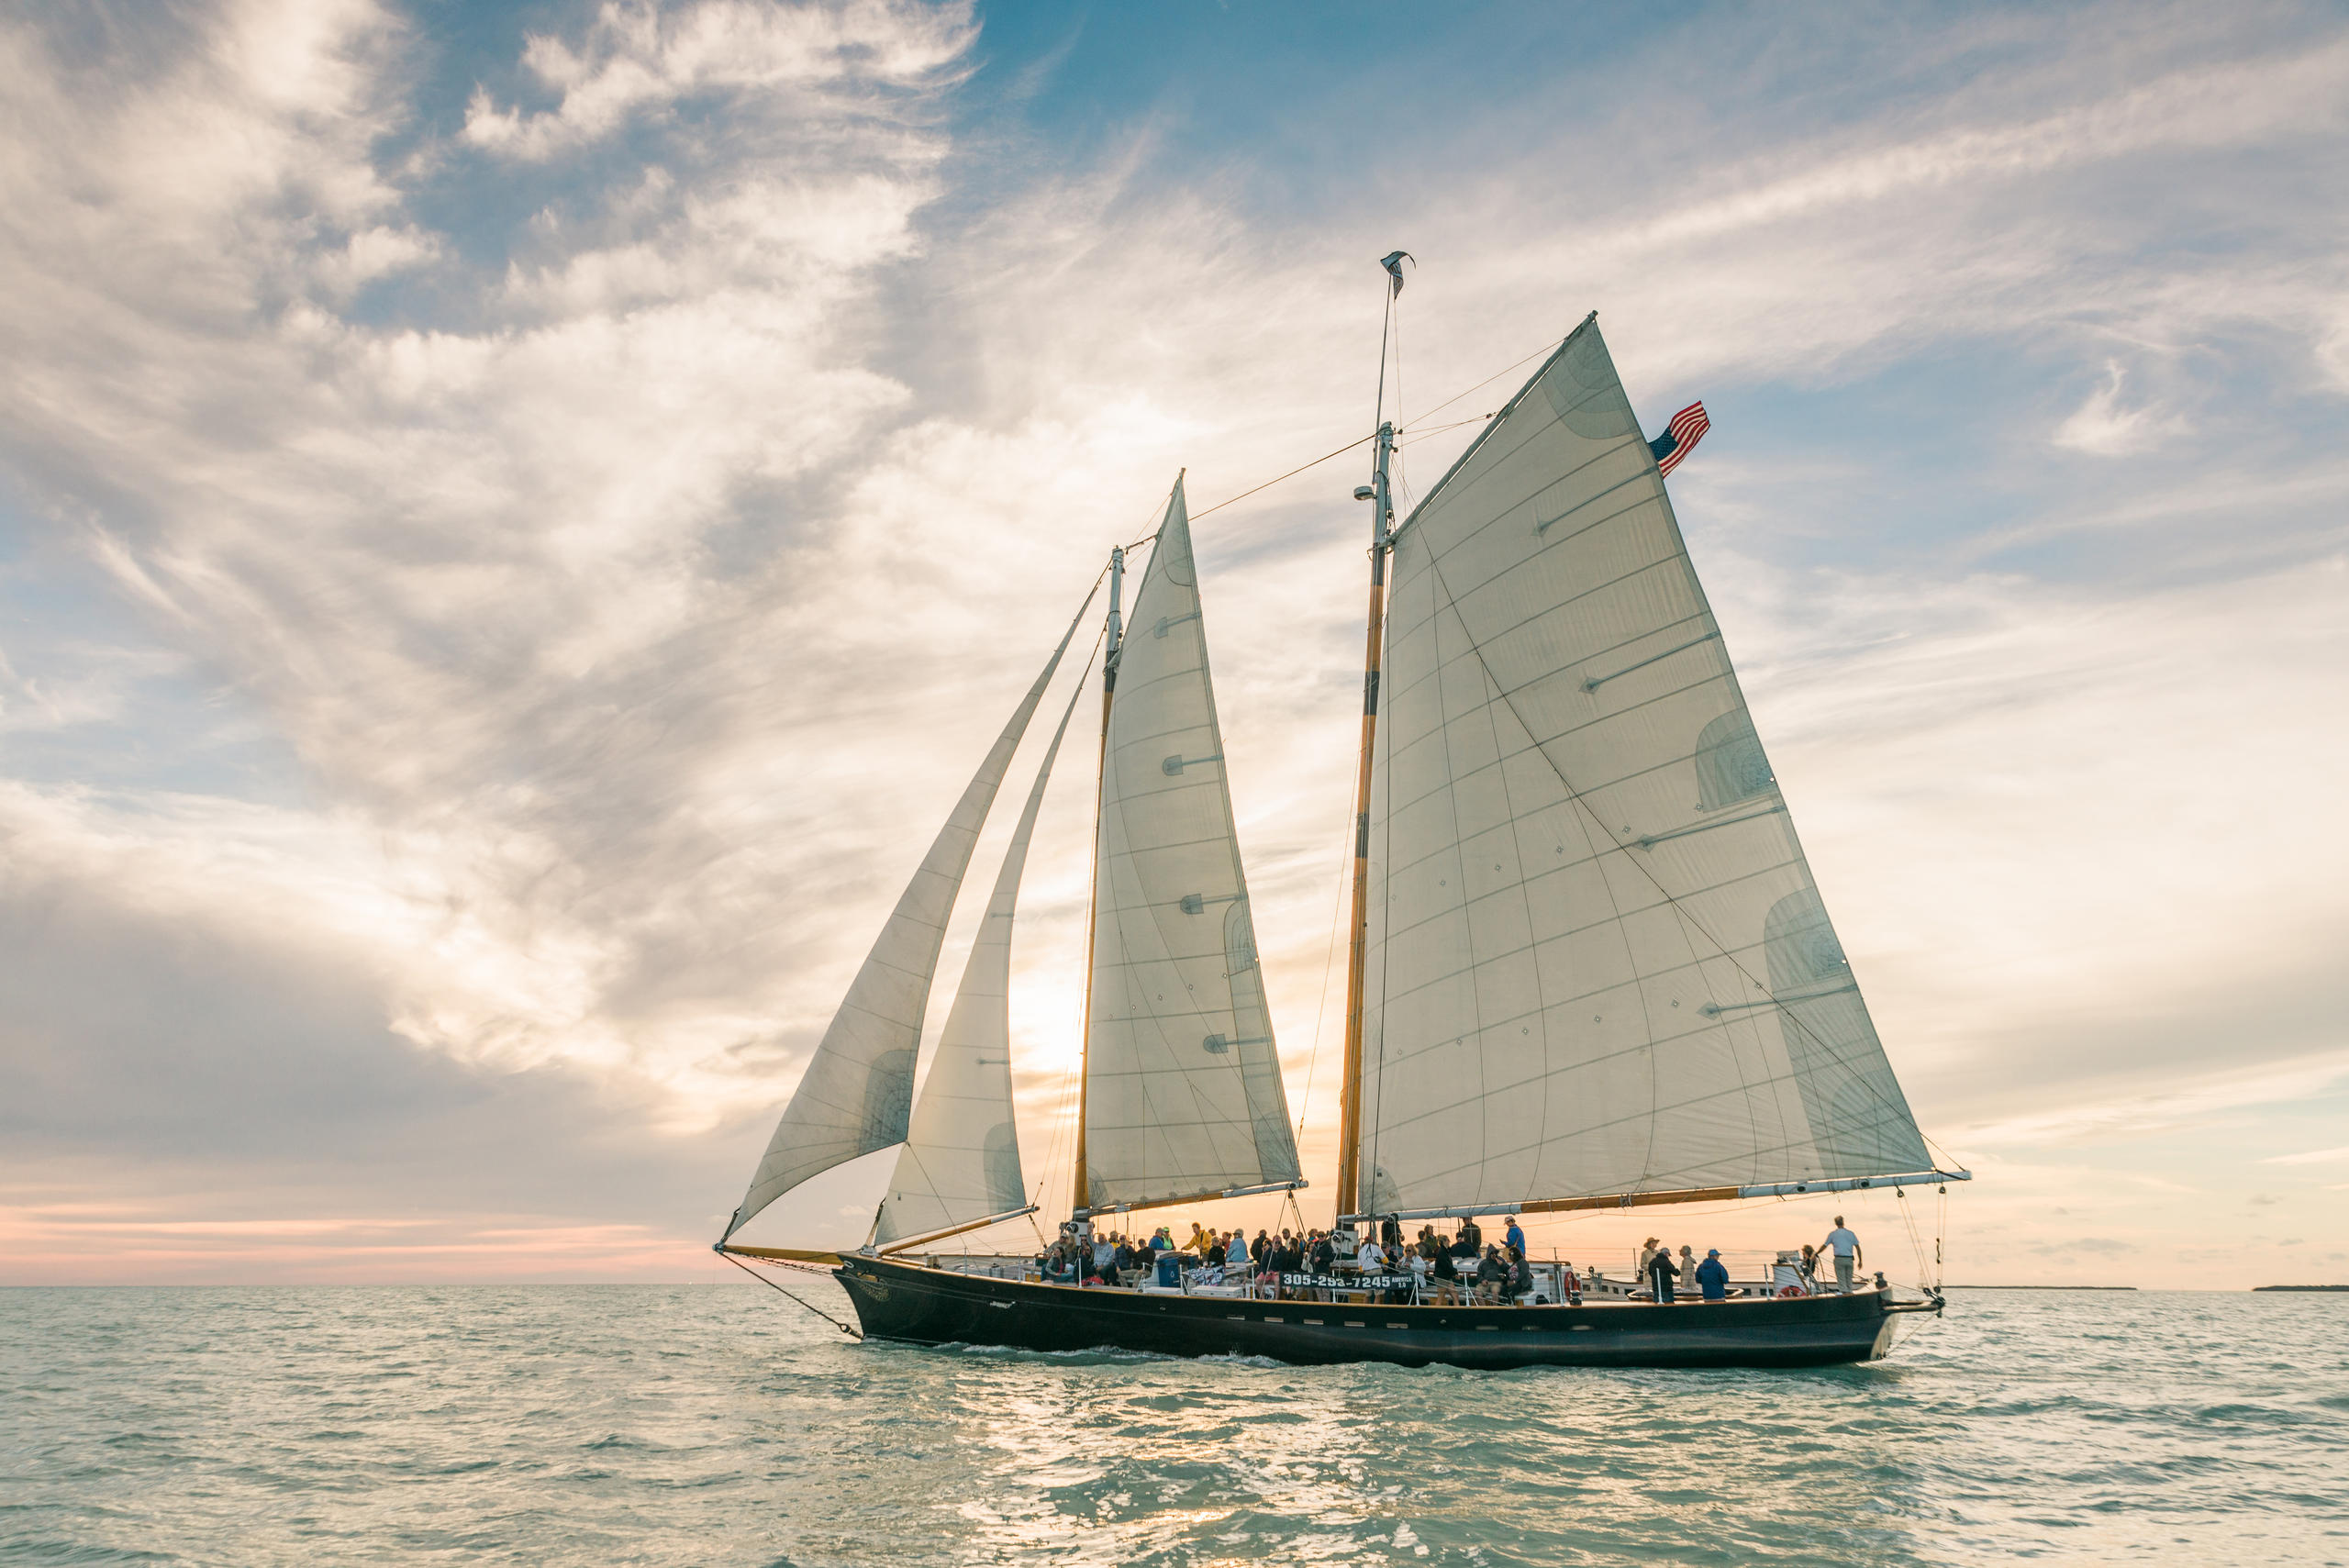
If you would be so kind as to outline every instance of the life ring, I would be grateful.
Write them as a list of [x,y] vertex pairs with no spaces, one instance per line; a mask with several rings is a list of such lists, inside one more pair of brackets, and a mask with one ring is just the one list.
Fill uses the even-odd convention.
[[1809,1294],[1801,1285],[1789,1284],[1779,1288],[1776,1295],[1781,1299],[1801,1297]]

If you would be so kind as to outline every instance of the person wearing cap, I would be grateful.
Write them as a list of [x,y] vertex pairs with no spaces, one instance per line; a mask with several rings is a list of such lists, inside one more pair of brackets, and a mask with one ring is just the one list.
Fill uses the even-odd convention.
[[1507,1216],[1504,1240],[1505,1245],[1515,1250],[1521,1255],[1530,1256],[1524,1234],[1520,1227],[1516,1215]]
[[1705,1261],[1696,1266],[1695,1279],[1700,1289],[1702,1299],[1709,1301],[1719,1301],[1727,1299],[1728,1273],[1717,1248],[1708,1251]]

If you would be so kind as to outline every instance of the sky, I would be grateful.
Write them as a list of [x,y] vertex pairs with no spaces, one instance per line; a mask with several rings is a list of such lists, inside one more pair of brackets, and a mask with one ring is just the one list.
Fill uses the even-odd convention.
[[[1670,489],[1824,895],[1920,1124],[1976,1180],[1948,1194],[1948,1279],[2225,1287],[2349,1277],[2349,20],[2334,6],[1019,5],[63,0],[0,22],[0,1284],[716,1279],[708,1249],[853,969],[961,786],[1116,544],[1141,538],[1186,470],[1233,786],[1291,1104],[1307,1120],[1308,1218],[1327,1218],[1343,964],[1331,964],[1355,751],[1365,528],[1353,454],[1209,512],[1369,428],[1387,250],[1416,256],[1398,317],[1404,496],[1422,494],[1541,350],[1594,308],[1646,425],[1701,396],[1714,427]],[[1028,1174],[1063,1205],[1089,829],[1081,769],[1055,780],[1024,892],[1013,1019]],[[1875,1195],[1668,1217],[1701,1251],[1814,1241],[1839,1208],[1905,1273],[1907,1200]],[[804,1246],[861,1240],[886,1157],[846,1166],[778,1204],[742,1240]],[[1610,1259],[1655,1218],[1544,1221],[1535,1248]],[[975,908],[962,909],[940,972],[956,975]],[[1269,1198],[1200,1215],[1272,1222]]]

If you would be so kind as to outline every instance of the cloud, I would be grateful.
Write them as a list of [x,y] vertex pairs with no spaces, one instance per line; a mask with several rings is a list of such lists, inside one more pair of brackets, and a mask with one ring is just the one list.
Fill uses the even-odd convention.
[[640,117],[668,119],[716,99],[738,117],[785,113],[813,124],[832,126],[857,114],[882,89],[927,89],[966,51],[974,36],[968,5],[933,6],[871,0],[787,6],[720,0],[666,9],[645,0],[607,0],[576,46],[555,33],[532,35],[522,61],[540,89],[557,95],[556,107],[537,114],[496,106],[486,89],[476,89],[462,133],[467,142],[512,157],[540,161],[613,134]]
[[2349,1161],[2349,1146],[2269,1157],[2263,1160],[2261,1163],[2296,1165]]
[[2118,361],[2108,361],[2105,381],[2087,397],[2086,401],[2056,428],[2051,439],[2058,446],[2103,456],[2123,455],[2141,449],[2165,434],[2179,428],[2174,421],[2165,420],[2148,406],[2122,407],[2119,402],[2126,376]]
[[2043,1255],[2054,1255],[2065,1253],[2085,1253],[2103,1257],[2111,1257],[2141,1251],[2135,1244],[2108,1238],[2083,1237],[2061,1239],[2035,1244],[2032,1250]]
[[[388,5],[242,0],[174,13],[184,45],[97,61],[139,90],[95,92],[82,58],[29,21],[0,28],[0,83],[28,135],[1,170],[1,449],[28,550],[0,569],[12,605],[75,584],[106,632],[7,632],[0,723],[12,750],[0,817],[15,895],[80,901],[61,973],[145,999],[135,1027],[48,995],[27,1071],[68,1086],[52,1157],[103,1164],[170,1115],[143,1093],[110,1133],[92,1079],[58,1066],[86,1029],[125,1076],[179,1029],[220,1075],[161,1073],[226,1130],[171,1158],[217,1170],[282,1118],[313,1124],[406,1181],[403,1137],[509,1182],[463,1107],[512,1095],[517,1145],[605,1195],[558,1146],[573,1116],[615,1170],[656,1149],[678,1214],[740,1179],[741,1160],[683,1151],[756,1139],[923,840],[1113,541],[1136,538],[1179,466],[1200,509],[1359,434],[1376,339],[1371,261],[1406,231],[1437,237],[1405,303],[1408,419],[1598,306],[1644,408],[1701,380],[1720,427],[1674,491],[1847,943],[1928,1122],[2036,1182],[2076,1176],[2018,1151],[2193,1126],[2339,1082],[2336,853],[2321,806],[2349,773],[2327,712],[2343,666],[2337,443],[2309,386],[2335,386],[2345,275],[2319,201],[2277,205],[2263,181],[2331,190],[2349,45],[2332,30],[2101,11],[1894,32],[1829,26],[1753,59],[1751,36],[1644,35],[1642,58],[1520,99],[1457,83],[1446,124],[1340,184],[1294,128],[1241,159],[1308,194],[1273,203],[1172,107],[1079,135],[979,113],[973,12],[903,6],[624,5],[534,13],[536,30],[457,61],[446,112],[427,109],[418,26]],[[1350,457],[1200,522],[1229,748],[1294,1099],[1331,1100],[1330,935],[1344,838],[1364,573]],[[1079,778],[1032,860],[1019,985],[1033,1176],[1050,1180],[1049,1108],[1065,1100],[1086,866]],[[1360,87],[1302,72],[1290,112],[1344,128]],[[333,1097],[336,1078],[417,1109],[387,1132]],[[546,1181],[516,1205],[554,1230],[594,1221]],[[302,1224],[372,1225],[358,1180]],[[1407,449],[1423,487],[1473,426]],[[235,984],[160,959],[176,930]],[[1786,106],[1895,80],[1812,117]],[[274,1072],[310,1087],[283,1103],[250,1086]],[[261,1028],[281,986],[299,1030]],[[323,1136],[269,1168],[334,1160]],[[664,1237],[665,1209],[611,1208]],[[2264,447],[2279,410],[2312,423]]]

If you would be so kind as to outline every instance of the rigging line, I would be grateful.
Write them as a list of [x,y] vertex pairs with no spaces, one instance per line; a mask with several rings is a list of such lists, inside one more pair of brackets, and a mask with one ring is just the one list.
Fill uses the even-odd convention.
[[1334,970],[1334,956],[1339,930],[1343,923],[1347,891],[1347,872],[1352,862],[1353,825],[1351,819],[1341,840],[1341,856],[1328,946],[1325,954],[1325,971],[1318,1003],[1316,1026],[1304,1093],[1297,1118],[1297,1139],[1302,1141],[1308,1118],[1319,1052],[1326,1024],[1330,979]]
[[[1389,308],[1394,319],[1395,361],[1397,398],[1397,426],[1405,422],[1403,411],[1405,400],[1403,375],[1403,361],[1399,313],[1399,292],[1390,295]],[[1408,475],[1408,466],[1399,447],[1392,448],[1395,458],[1395,477],[1401,484],[1408,503],[1411,494]]]
[[812,1305],[784,1287],[780,1284],[753,1269],[729,1253],[720,1251],[720,1256],[808,1311],[829,1322],[844,1333],[861,1341],[863,1337],[860,1331]]
[[1399,285],[1389,289],[1383,282],[1382,287],[1385,296],[1382,317],[1382,338],[1373,429],[1376,430],[1383,419],[1384,386],[1386,370],[1388,338],[1394,320],[1396,301],[1399,293]]
[[[1125,544],[1122,548],[1129,551],[1139,549],[1141,545],[1153,542],[1162,529],[1163,518],[1174,496],[1174,491],[1171,487],[1168,495],[1156,504],[1152,516],[1161,519],[1136,539]],[[1107,566],[1103,569],[1106,575]],[[1178,484],[1182,482],[1178,476]]]
[[[1052,1130],[1048,1140],[1030,1196],[1031,1203],[1041,1209],[1046,1184],[1052,1180],[1063,1138],[1069,1133],[1072,1118],[1056,1113],[1050,1118],[1047,1124]],[[1052,1103],[1057,1106],[1073,1096],[1078,1073],[1082,1071],[1083,1057],[1081,1052],[1063,1072]],[[1089,687],[1095,664],[1094,655],[1105,646],[1108,628],[1105,618],[1081,668],[1084,673],[1079,679],[1078,696]],[[1093,857],[1088,856],[1088,894],[1085,905],[1087,921],[1091,920],[1093,906]],[[1085,1025],[1081,986],[1076,1006],[1078,1038],[1082,1040]],[[1108,569],[1106,563],[1101,573],[1106,578]],[[1035,1223],[1030,1214],[1031,1227]]]
[[1498,380],[1529,362],[1554,351],[1564,339],[1564,336],[1546,343],[1540,349],[1424,411],[1421,418],[1426,418],[1495,381]]
[[1254,486],[1212,506],[1190,515],[1190,520],[1195,521],[1326,462],[1374,439],[1375,432],[1356,439],[1326,454],[1277,477]]
[[[1331,460],[1374,439],[1376,422],[1375,418],[1373,434],[1365,435],[1299,467],[1200,511],[1188,514],[1190,520],[1195,521]],[[1426,414],[1435,413],[1516,370],[1532,360],[1553,351],[1564,339],[1552,340],[1533,353],[1528,355],[1427,410]],[[1382,340],[1380,411],[1383,415],[1383,384],[1386,361],[1385,330],[1383,327]],[[1130,550],[1154,537],[1154,531],[1125,547]],[[1421,434],[1431,434],[1453,425],[1427,429]],[[1456,422],[1462,424],[1476,422],[1471,419]],[[1401,397],[1398,371],[1398,402]],[[1486,415],[1479,417],[1489,418],[1494,415]]]
[[1412,428],[1405,437],[1396,442],[1398,448],[1412,444],[1434,435],[1495,417],[1499,411],[1495,410],[1469,417],[1423,428]]
[[1908,1201],[1906,1188],[1895,1188],[1895,1195],[1898,1202],[1898,1210],[1908,1232],[1918,1264],[1920,1284],[1928,1273],[1927,1262],[1922,1239],[1917,1224],[1913,1209]]
[[1947,1235],[1948,1202],[1947,1183],[1937,1184],[1937,1201],[1934,1237],[1933,1285],[1937,1294],[1942,1289],[1943,1274],[1943,1241]]

